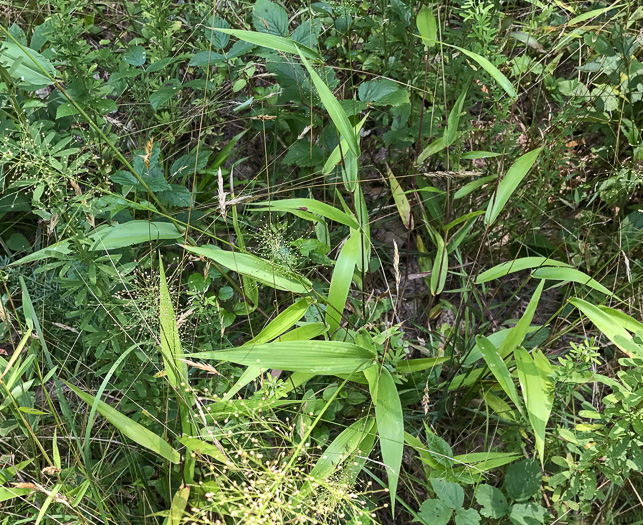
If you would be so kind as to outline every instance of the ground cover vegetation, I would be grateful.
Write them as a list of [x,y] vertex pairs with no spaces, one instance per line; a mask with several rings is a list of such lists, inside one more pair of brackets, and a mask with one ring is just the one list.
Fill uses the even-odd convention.
[[27,0],[0,4],[0,524],[448,524],[643,523],[643,209],[641,204],[643,173],[643,9],[638,2],[461,0],[419,3],[412,0],[285,2]]

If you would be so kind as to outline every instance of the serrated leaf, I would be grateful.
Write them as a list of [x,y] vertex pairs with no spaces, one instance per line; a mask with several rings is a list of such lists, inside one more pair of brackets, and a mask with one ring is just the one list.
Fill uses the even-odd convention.
[[437,478],[431,478],[430,481],[433,489],[437,497],[450,508],[454,510],[461,508],[464,502],[464,491],[461,485],[457,483],[447,481]]
[[127,63],[133,66],[138,67],[144,65],[146,61],[146,51],[144,47],[139,45],[137,45],[129,48],[123,55],[123,60]]
[[422,504],[419,510],[419,516],[425,525],[447,525],[451,519],[453,511],[442,501],[435,499],[429,499]]
[[268,0],[257,0],[254,6],[253,13],[253,24],[255,29],[259,32],[284,37],[288,34],[288,16],[284,8],[277,4]]
[[478,486],[475,494],[475,498],[478,504],[482,506],[480,513],[483,516],[494,519],[499,519],[507,515],[510,508],[504,495],[501,490],[493,486],[486,484],[482,484]]
[[525,500],[535,495],[540,489],[542,478],[541,469],[536,460],[529,459],[511,465],[508,469],[505,478],[505,486],[508,496],[518,501]]

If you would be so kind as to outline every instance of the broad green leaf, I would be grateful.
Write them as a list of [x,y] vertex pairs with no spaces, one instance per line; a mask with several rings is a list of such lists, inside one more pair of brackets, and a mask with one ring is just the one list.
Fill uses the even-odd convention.
[[[324,174],[330,174],[334,167],[341,162],[343,154],[345,157],[349,150],[348,143],[345,138],[342,138],[339,145],[335,147],[335,148],[328,158],[324,165],[323,170]],[[358,136],[369,115],[368,113],[353,129],[356,136]]]
[[464,502],[464,491],[461,485],[457,483],[447,481],[437,478],[431,478],[431,484],[436,496],[450,508],[455,510],[462,507]]
[[451,520],[453,511],[443,501],[436,499],[427,499],[421,506],[419,510],[419,515],[424,525],[447,525]]
[[421,37],[425,46],[432,47],[435,45],[437,38],[437,23],[432,9],[425,6],[423,6],[417,15],[416,20],[416,24]]
[[306,211],[326,218],[353,228],[357,229],[359,225],[354,217],[328,204],[314,199],[299,198],[276,200],[271,202],[253,203],[252,206],[260,206],[256,211],[283,211],[287,212],[300,211]]
[[516,91],[512,84],[503,73],[498,70],[489,60],[482,56],[457,46],[448,45],[448,47],[453,47],[474,60],[493,77],[511,98],[516,98]]
[[205,455],[215,459],[226,464],[230,462],[222,451],[216,446],[212,444],[193,437],[184,436],[177,439],[188,449],[188,450],[197,454]]
[[193,247],[187,245],[183,247],[188,251],[211,259],[228,269],[247,276],[274,288],[295,293],[306,293],[313,285],[304,277],[250,254],[226,251],[210,246]]
[[622,325],[614,321],[613,316],[605,312],[598,307],[588,302],[578,298],[574,298],[569,301],[586,315],[607,338],[630,357],[638,356],[643,358],[643,348],[632,341],[631,336]]
[[146,51],[144,47],[139,45],[130,47],[124,54],[122,59],[129,64],[136,67],[143,66],[146,61]]
[[168,518],[167,525],[179,525],[184,521],[183,517],[185,513],[185,509],[188,503],[190,490],[190,486],[183,486],[178,489],[173,498]]
[[505,362],[496,348],[485,336],[477,336],[476,341],[483,355],[485,361],[498,383],[502,388],[516,407],[520,409],[521,406],[519,398],[515,388],[513,380]]
[[302,45],[295,42],[289,38],[251,31],[219,28],[211,28],[215,31],[228,34],[246,42],[268,48],[277,51],[294,54],[303,53],[307,58],[314,59],[319,59],[318,53]]
[[187,381],[188,376],[187,369],[187,365],[181,361],[183,354],[177,323],[176,317],[168,289],[164,268],[162,262],[159,262],[160,279],[159,292],[159,311],[161,352],[167,377],[170,384],[175,389],[179,387],[181,382]]
[[300,52],[301,60],[308,71],[320,97],[321,101],[340,134],[346,141],[350,151],[359,159],[360,154],[360,150],[356,135],[352,126],[344,110],[328,87],[311,66],[303,52]]
[[508,201],[536,161],[543,148],[539,147],[523,155],[510,167],[505,176],[500,182],[497,190],[488,206],[484,221],[485,225],[489,225],[493,224]]
[[401,465],[404,445],[404,422],[402,408],[396,385],[389,371],[385,368],[373,367],[375,373],[366,374],[370,389],[377,392],[375,406],[376,423],[379,436],[383,462],[386,467],[392,512],[394,513],[397,488]]
[[456,511],[455,518],[455,525],[479,525],[481,518],[477,510],[471,508],[467,509],[461,508]]
[[588,286],[600,292],[610,296],[614,295],[610,290],[586,274],[573,268],[564,268],[542,267],[532,273],[533,277],[540,279],[556,280],[561,281],[571,281]]
[[222,350],[192,354],[186,356],[191,358],[212,359],[232,362],[243,365],[260,367],[265,369],[270,368],[299,372],[306,372],[321,375],[329,375],[358,372],[373,364],[375,357],[371,351],[363,347],[350,343],[331,341],[286,341],[243,347],[231,350]]
[[476,284],[484,283],[507,275],[516,272],[528,269],[552,266],[559,267],[570,267],[569,264],[544,257],[526,257],[499,264],[479,274],[476,279]]
[[38,52],[25,46],[20,46],[12,42],[6,41],[0,44],[0,65],[7,69],[10,75],[18,86],[33,91],[53,84],[53,82],[49,77],[55,78],[57,73],[50,61],[45,58]]
[[536,460],[528,459],[511,465],[508,469],[505,478],[505,487],[508,496],[519,501],[525,500],[537,494],[540,490],[542,479],[542,474],[541,469]]
[[359,256],[359,235],[352,234],[344,244],[339,254],[334,268],[329,291],[327,308],[325,317],[325,321],[330,327],[329,332],[335,332],[339,327],[353,277],[353,273]]
[[480,512],[483,516],[494,519],[499,519],[507,515],[510,508],[504,495],[501,490],[493,486],[486,484],[482,484],[478,486],[475,494],[475,498],[478,504],[483,507]]
[[260,32],[284,37],[289,33],[288,22],[288,15],[285,9],[278,4],[268,0],[257,0],[253,9],[253,24],[256,30]]
[[536,289],[522,317],[510,331],[500,345],[498,349],[500,355],[503,359],[508,357],[518,345],[522,344],[526,336],[529,332],[533,317],[544,287],[544,281],[542,281]]
[[[524,348],[518,347],[514,351],[518,375],[529,420],[534,431],[536,447],[542,463],[544,463],[545,435],[547,423],[550,416],[553,404],[554,386],[549,377],[551,370],[548,360],[542,355],[538,363],[546,364],[546,368],[539,368],[532,357]],[[539,352],[535,349],[534,353]]]
[[388,176],[391,189],[391,193],[399,214],[405,227],[408,229],[412,229],[413,224],[413,220],[410,202],[395,176],[388,165],[387,166]]
[[96,239],[91,249],[95,251],[98,250],[103,250],[107,251],[138,244],[145,242],[153,242],[159,240],[169,240],[181,238],[183,234],[171,223],[155,222],[150,222],[142,220],[133,220],[113,227],[109,227],[102,230],[96,235]]
[[513,525],[534,525],[547,523],[547,510],[539,504],[535,502],[528,502],[526,503],[517,503],[512,506],[509,515],[509,519]]
[[[178,464],[180,461],[180,454],[165,441],[160,437],[138,423],[116,410],[106,403],[99,400],[97,405],[97,411],[113,425],[124,435],[128,437],[133,441],[166,459],[172,463]],[[95,401],[94,397],[84,392],[74,385],[67,382],[63,381],[72,391],[86,403],[91,406]]]

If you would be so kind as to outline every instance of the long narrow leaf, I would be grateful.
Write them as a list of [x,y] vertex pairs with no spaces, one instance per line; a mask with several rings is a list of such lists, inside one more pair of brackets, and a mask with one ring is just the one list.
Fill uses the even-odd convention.
[[371,351],[363,347],[351,343],[330,341],[286,341],[239,348],[232,350],[222,350],[192,354],[186,356],[191,358],[212,359],[232,362],[243,365],[260,367],[265,369],[272,368],[297,372],[306,372],[321,375],[329,375],[358,372],[371,365],[375,357]]
[[167,377],[170,384],[175,389],[179,387],[180,383],[187,380],[187,365],[180,360],[183,358],[183,353],[179,335],[176,317],[169,293],[163,264],[160,261],[159,268],[160,274],[159,297],[159,311],[161,352]]
[[643,358],[643,347],[635,343],[629,333],[618,323],[614,319],[610,314],[605,312],[598,307],[588,302],[578,298],[574,298],[569,301],[585,314],[608,339],[630,357],[638,356]]
[[586,274],[573,268],[562,268],[544,267],[534,271],[532,275],[536,278],[563,281],[571,281],[588,286],[600,292],[609,296],[613,296],[614,294],[604,286]]
[[517,408],[521,411],[521,404],[510,373],[502,357],[494,345],[484,336],[477,336],[476,341],[482,353],[486,363],[499,384]]
[[404,445],[404,419],[400,400],[396,385],[389,371],[385,368],[372,367],[366,375],[371,391],[377,391],[375,406],[376,423],[379,436],[383,462],[386,467],[392,512],[394,514],[397,488],[401,465]]
[[453,47],[474,60],[493,77],[511,98],[516,98],[516,92],[513,85],[502,72],[499,71],[489,60],[482,56],[457,46],[453,46],[449,45],[449,47]]
[[499,184],[496,192],[489,203],[484,221],[485,225],[490,225],[495,222],[500,213],[516,189],[532,167],[536,161],[543,148],[540,147],[523,155],[510,167],[505,176]]
[[529,331],[533,317],[544,287],[544,281],[542,281],[536,289],[522,317],[510,331],[500,345],[499,350],[500,355],[503,359],[509,356],[524,340]]
[[536,447],[542,463],[544,463],[545,441],[546,426],[550,416],[553,404],[553,384],[549,377],[551,370],[548,360],[543,355],[539,362],[541,368],[523,347],[517,347],[514,352],[518,374],[528,417],[534,431]]
[[233,252],[217,249],[212,246],[193,247],[185,245],[185,250],[211,259],[223,266],[242,275],[246,275],[274,288],[295,293],[304,293],[311,289],[311,283],[304,277],[250,254]]
[[480,284],[523,270],[550,266],[563,267],[570,267],[569,264],[551,259],[546,257],[526,257],[499,264],[479,274],[476,279],[476,284]]
[[355,218],[348,214],[328,204],[314,199],[298,198],[294,198],[259,203],[253,203],[252,206],[260,206],[256,211],[284,211],[288,212],[305,211],[318,215],[348,226],[352,228],[358,228],[359,226]]
[[[113,425],[124,435],[128,437],[133,441],[166,459],[172,463],[178,464],[180,461],[180,454],[165,441],[160,437],[138,423],[116,410],[106,403],[98,400],[97,411]],[[73,384],[63,381],[74,393],[90,406],[94,404],[95,398],[81,390]]]
[[287,37],[283,37],[269,34],[245,30],[239,30],[223,28],[211,28],[211,30],[232,35],[241,40],[277,51],[293,54],[303,54],[311,59],[318,59],[319,55],[311,49],[298,43]]
[[353,273],[359,257],[359,236],[352,234],[341,249],[334,268],[328,296],[328,303],[326,312],[325,321],[330,327],[330,333],[334,332],[339,326],[352,281]]
[[356,157],[360,157],[360,150],[356,135],[352,126],[344,110],[329,88],[311,66],[303,52],[299,52],[302,62],[308,71],[320,97],[321,101],[340,134],[344,137],[348,145],[349,149]]

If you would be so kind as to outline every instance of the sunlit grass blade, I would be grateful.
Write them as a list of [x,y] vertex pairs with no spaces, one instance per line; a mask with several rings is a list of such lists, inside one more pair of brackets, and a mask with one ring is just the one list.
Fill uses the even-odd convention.
[[534,358],[522,347],[518,347],[514,351],[518,375],[529,420],[534,431],[536,446],[542,465],[544,462],[546,426],[550,416],[553,404],[553,383],[550,379],[551,367],[547,358],[541,354],[537,365]]
[[564,268],[542,267],[533,272],[533,277],[543,279],[575,282],[589,287],[609,296],[613,296],[614,294],[604,286],[586,274],[573,268]]
[[167,525],[179,525],[184,521],[183,518],[188,502],[190,491],[190,486],[183,486],[178,489],[173,498],[168,518]]
[[513,100],[517,95],[513,85],[502,72],[501,72],[486,58],[476,53],[472,52],[460,47],[444,44],[460,51],[478,63],[506,92]]
[[569,264],[551,259],[546,257],[524,257],[497,265],[479,274],[476,279],[476,284],[484,283],[507,275],[513,273],[524,270],[549,266],[564,267],[570,267]]
[[574,298],[569,301],[589,318],[604,335],[614,344],[629,356],[632,357],[636,356],[643,357],[643,347],[635,343],[630,335],[620,323],[616,322],[612,315],[602,310],[598,307],[586,301],[579,298]]
[[434,239],[437,244],[437,251],[433,266],[430,283],[430,290],[432,295],[437,295],[441,293],[444,288],[448,271],[448,253],[442,236],[437,231],[434,235]]
[[[106,403],[99,400],[97,404],[97,411],[104,417],[122,433],[133,441],[173,463],[178,464],[180,461],[180,454],[159,436],[155,434],[130,418],[119,412]],[[95,403],[95,398],[81,390],[73,384],[63,381],[72,391],[86,403],[91,406]]]
[[322,456],[317,462],[310,472],[309,476],[317,480],[325,480],[336,471],[338,466],[342,463],[350,459],[351,455],[357,450],[364,437],[373,430],[375,420],[371,416],[366,416],[353,423],[339,434],[324,451]]
[[340,134],[346,141],[349,149],[356,157],[360,157],[360,149],[355,132],[344,110],[329,88],[311,66],[305,55],[301,51],[300,55],[302,62],[308,71],[320,97],[321,101]]
[[183,354],[177,323],[176,317],[169,293],[163,263],[159,262],[160,281],[159,288],[159,314],[160,330],[161,352],[164,363],[167,378],[172,387],[178,388],[181,382],[187,381],[187,365],[181,361]]
[[513,380],[505,363],[498,350],[485,336],[477,336],[476,341],[481,351],[487,365],[497,381],[509,398],[520,411],[521,405]]
[[134,220],[101,230],[99,234],[95,235],[96,240],[91,250],[103,250],[107,251],[143,243],[161,240],[175,240],[183,236],[172,223],[155,222],[151,222],[140,220]]
[[521,156],[509,169],[504,177],[500,182],[496,192],[489,203],[485,217],[484,223],[488,226],[493,224],[517,188],[534,164],[543,148],[539,147]]
[[[342,138],[339,145],[334,149],[326,161],[323,168],[324,174],[330,174],[334,167],[342,161],[342,153],[345,157],[349,150],[348,143],[345,138]],[[358,136],[369,115],[368,112],[357,125],[353,127],[355,135]]]
[[245,30],[239,30],[223,28],[207,28],[215,31],[232,35],[239,39],[250,43],[256,45],[274,50],[292,54],[302,54],[311,59],[318,59],[319,55],[313,50],[303,45],[292,40],[291,38]]
[[298,300],[280,313],[251,340],[243,345],[246,346],[260,344],[268,342],[278,337],[294,326],[304,315],[308,309],[310,305],[314,303],[314,299],[310,298],[303,298]]
[[375,405],[375,412],[377,429],[380,440],[380,446],[382,454],[382,461],[386,467],[392,514],[395,509],[395,501],[404,445],[404,422],[401,404],[396,385],[389,371],[385,367],[380,368],[374,366],[364,372],[369,382],[369,386]]
[[270,202],[252,203],[251,206],[260,206],[256,211],[283,211],[287,212],[306,211],[329,219],[353,228],[360,227],[354,217],[326,203],[314,199],[300,198],[295,198],[291,199],[275,200]]
[[400,185],[397,179],[387,164],[387,169],[390,187],[392,196],[403,223],[407,229],[411,229],[413,225],[413,218],[410,203],[404,191]]
[[229,460],[226,456],[217,446],[194,437],[183,436],[177,439],[190,451],[197,454],[206,455],[219,461],[225,464],[229,463]]
[[339,327],[353,277],[353,273],[359,257],[359,235],[352,234],[341,249],[334,267],[328,296],[328,300],[325,321],[330,327],[329,331],[332,333]]
[[265,369],[272,368],[297,372],[307,372],[322,375],[332,375],[340,373],[351,373],[360,371],[371,365],[375,357],[371,351],[363,347],[350,343],[335,341],[285,341],[239,348],[231,350],[222,350],[192,354],[186,356],[191,358],[212,359],[232,362],[243,365],[260,367]]
[[416,24],[421,37],[425,46],[429,48],[433,47],[435,45],[437,38],[437,23],[432,9],[423,5],[416,17]]
[[402,360],[396,367],[396,371],[400,373],[411,373],[428,369],[450,360],[451,358],[447,356],[443,357],[425,358]]
[[615,323],[616,323],[626,330],[635,334],[640,331],[643,331],[643,323],[640,322],[629,316],[623,312],[614,309],[606,306],[600,305],[602,306],[597,307],[603,312],[613,319]]
[[299,293],[306,293],[312,286],[309,280],[304,277],[250,254],[226,251],[209,246],[194,247],[185,245],[185,249],[190,252],[213,260],[228,269],[255,279],[260,282],[277,289]]
[[542,281],[536,289],[525,311],[519,321],[509,332],[499,347],[500,356],[504,359],[510,355],[518,345],[522,344],[526,336],[529,332],[532,320],[534,315],[544,287],[544,281]]

